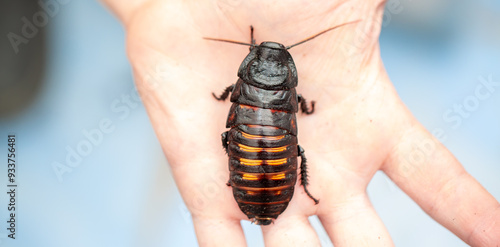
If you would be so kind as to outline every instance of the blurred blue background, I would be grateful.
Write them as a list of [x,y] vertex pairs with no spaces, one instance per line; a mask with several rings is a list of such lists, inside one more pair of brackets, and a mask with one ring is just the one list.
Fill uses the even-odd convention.
[[[60,7],[45,29],[48,49],[44,76],[36,96],[28,107],[18,114],[0,117],[0,143],[5,143],[7,134],[15,133],[17,137],[18,212],[16,240],[7,239],[5,226],[7,219],[6,169],[3,164],[0,173],[0,246],[35,246],[39,247],[78,246],[197,246],[196,240],[189,214],[180,197],[169,171],[167,163],[141,103],[135,100],[134,86],[129,64],[125,54],[124,31],[119,22],[97,1],[72,0]],[[404,102],[429,131],[441,130],[444,134],[443,143],[452,151],[470,173],[496,198],[500,200],[500,86],[494,86],[487,96],[478,98],[476,92],[483,78],[492,77],[493,82],[500,82],[500,1],[402,0],[388,2],[400,7],[386,9],[380,40],[383,60],[396,89]],[[377,211],[388,228],[397,246],[468,246],[459,239],[435,222],[383,174],[378,172],[367,190]],[[250,246],[262,246],[262,237],[259,229],[245,221],[244,228]],[[312,216],[311,221],[318,230],[323,246],[332,246],[317,219]],[[462,117],[454,110],[456,105],[463,105],[466,114]],[[67,158],[73,166],[61,173],[59,164],[68,164]],[[87,153],[78,157],[73,152],[79,148]],[[4,160],[7,150],[0,147],[0,157]],[[10,83],[1,78],[0,90]],[[19,45],[20,52],[32,43]]]

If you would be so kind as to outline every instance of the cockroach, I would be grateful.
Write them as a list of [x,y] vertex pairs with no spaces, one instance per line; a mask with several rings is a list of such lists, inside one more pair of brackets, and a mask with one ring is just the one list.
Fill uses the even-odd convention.
[[292,198],[297,177],[297,157],[301,156],[300,173],[300,180],[306,194],[318,205],[319,200],[312,196],[308,189],[307,167],[304,149],[298,143],[296,114],[299,109],[306,114],[312,114],[314,110],[314,100],[309,108],[304,97],[296,93],[298,80],[297,71],[294,62],[288,50],[293,47],[306,42],[329,31],[354,22],[348,22],[328,29],[292,45],[286,47],[278,42],[263,42],[257,46],[253,34],[253,27],[251,26],[251,43],[246,43],[230,40],[211,38],[203,38],[208,40],[226,42],[250,46],[250,52],[240,65],[238,72],[238,79],[236,83],[227,87],[220,96],[213,95],[217,100],[224,101],[231,95],[230,99],[232,103],[225,126],[231,130],[222,133],[222,145],[228,155],[230,175],[227,185],[233,187],[233,194],[239,207],[248,217],[252,222],[258,225],[269,225],[285,210]]

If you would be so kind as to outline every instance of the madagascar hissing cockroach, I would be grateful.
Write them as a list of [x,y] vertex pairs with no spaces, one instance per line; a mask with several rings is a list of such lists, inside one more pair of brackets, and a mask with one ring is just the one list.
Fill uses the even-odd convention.
[[297,177],[297,157],[301,156],[300,178],[306,194],[316,203],[320,202],[310,194],[308,188],[306,158],[302,147],[298,145],[296,114],[300,108],[303,113],[310,114],[314,112],[314,100],[309,108],[304,98],[296,93],[296,87],[298,82],[297,71],[291,55],[287,50],[312,39],[328,31],[353,22],[349,22],[328,29],[293,45],[287,46],[274,42],[266,42],[256,45],[253,35],[253,27],[251,27],[251,44],[223,39],[205,38],[209,40],[226,42],[250,46],[250,52],[243,61],[238,70],[238,79],[236,83],[226,88],[219,97],[212,93],[217,100],[223,101],[231,94],[230,101],[233,103],[229,112],[226,125],[230,130],[222,133],[222,145],[229,157],[230,178],[227,185],[233,187],[233,194],[240,208],[252,222],[258,225],[268,225],[284,211],[292,198]]

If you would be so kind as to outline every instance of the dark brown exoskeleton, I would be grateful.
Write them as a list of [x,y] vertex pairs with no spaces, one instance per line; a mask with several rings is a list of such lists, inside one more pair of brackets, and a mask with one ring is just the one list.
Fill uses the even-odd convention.
[[222,134],[222,144],[229,157],[230,178],[228,183],[233,189],[233,194],[241,210],[255,223],[259,225],[268,225],[284,211],[292,198],[297,177],[298,156],[301,156],[300,178],[306,194],[316,203],[320,202],[312,196],[307,189],[308,185],[306,159],[303,148],[298,145],[297,136],[296,112],[300,109],[303,113],[310,114],[314,112],[314,100],[309,108],[305,99],[296,93],[296,88],[298,81],[296,68],[288,49],[312,39],[326,32],[347,24],[345,23],[322,32],[298,43],[287,47],[275,42],[266,42],[256,45],[253,36],[253,30],[251,26],[251,44],[219,39],[205,38],[211,40],[241,44],[250,46],[250,52],[239,67],[238,74],[239,78],[236,83],[226,88],[220,96],[212,95],[218,100],[224,100],[232,93],[230,99],[233,103],[229,113],[226,125],[230,130]]

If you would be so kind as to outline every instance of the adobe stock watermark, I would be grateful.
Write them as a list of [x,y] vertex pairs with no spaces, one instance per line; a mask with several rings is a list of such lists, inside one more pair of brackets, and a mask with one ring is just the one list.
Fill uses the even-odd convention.
[[[229,175],[228,173],[220,171],[215,172],[210,175],[210,181],[206,182],[201,187],[192,189],[192,192],[195,196],[191,198],[185,198],[185,203],[178,204],[178,209],[186,224],[190,224],[192,221],[191,213],[203,212],[204,208],[208,206],[210,202],[217,198],[221,197],[226,189],[229,188],[226,183],[228,181]],[[187,204],[191,207],[188,209]]]
[[166,67],[161,65],[155,65],[151,73],[146,74],[144,79],[145,83],[141,83],[138,88],[134,87],[128,92],[122,94],[118,97],[112,100],[109,106],[109,110],[113,113],[108,116],[100,119],[94,128],[86,129],[81,129],[82,138],[73,145],[67,145],[65,148],[66,153],[62,162],[58,161],[54,161],[51,165],[55,175],[61,184],[64,180],[64,176],[71,173],[83,163],[85,159],[89,156],[105,141],[106,137],[115,131],[117,120],[124,121],[130,116],[132,111],[142,106],[141,101],[141,96],[138,95],[141,91],[142,99],[153,96],[151,95],[159,86],[162,79],[166,74]]
[[52,168],[60,183],[64,182],[63,181],[63,174],[70,173],[82,163],[83,159],[91,154],[95,148],[101,145],[104,139],[105,134],[110,134],[115,130],[115,126],[110,118],[103,118],[98,122],[98,127],[90,129],[91,130],[83,129],[82,132],[84,138],[77,142],[73,147],[69,145],[65,146],[66,153],[65,160],[64,164],[56,161],[52,163]]
[[35,38],[39,32],[39,29],[44,28],[48,24],[50,19],[56,16],[60,11],[62,5],[65,5],[72,0],[39,0],[38,4],[41,8],[41,10],[35,13],[29,18],[25,16],[21,17],[20,21],[23,23],[21,30],[17,32],[9,32],[6,36],[16,54],[20,51],[20,45],[27,45],[31,39]]
[[[492,97],[492,96],[500,86],[500,81],[495,81],[492,74],[486,76],[478,76],[478,83],[474,88],[473,93],[464,97],[461,103],[455,104],[444,112],[443,117],[444,122],[452,124],[451,129],[458,129],[464,120],[471,117],[473,112],[477,111],[481,103]],[[426,163],[437,148],[437,141],[444,143],[448,137],[445,129],[439,127],[432,129],[431,134],[435,139],[422,136],[417,136],[416,133],[404,138],[412,142],[402,143],[400,147],[405,147],[405,145],[409,145],[410,149],[405,150],[411,150],[402,161],[400,160],[402,170],[401,174],[405,177],[416,171],[417,167]]]
[[401,170],[400,173],[403,177],[407,177],[414,173],[418,168],[418,167],[427,163],[436,150],[438,145],[435,139],[428,137],[422,133],[418,131],[412,131],[406,135],[402,140],[409,140],[402,143],[397,147],[403,150],[411,150],[399,161]]
[[476,86],[473,93],[463,98],[462,102],[453,105],[453,107],[446,110],[442,117],[445,122],[452,124],[451,128],[456,129],[460,127],[464,119],[470,118],[473,112],[477,111],[482,103],[490,98],[500,86],[500,81],[494,81],[492,73],[487,77],[483,76],[479,76],[478,79],[479,82]]
[[356,29],[356,34],[351,42],[345,42],[342,45],[342,49],[347,56],[352,56],[362,51],[365,46],[367,41],[372,40],[374,36],[379,34],[378,32],[380,31],[379,27],[384,27],[388,26],[391,22],[394,15],[401,15],[406,8],[400,0],[390,0],[386,3],[386,7],[383,14],[381,18],[378,16],[374,16],[370,17],[362,24],[366,25],[359,25]]

